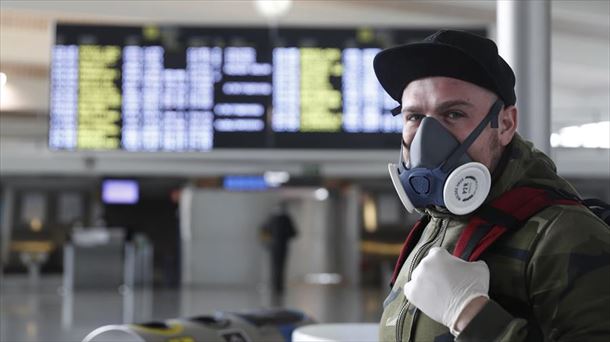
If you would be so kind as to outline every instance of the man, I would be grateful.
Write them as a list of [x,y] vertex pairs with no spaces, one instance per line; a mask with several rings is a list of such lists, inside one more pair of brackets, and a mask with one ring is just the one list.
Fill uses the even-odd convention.
[[285,275],[285,266],[289,248],[289,243],[291,239],[295,238],[298,234],[292,220],[288,214],[287,203],[282,201],[274,210],[274,211],[262,227],[262,235],[263,239],[270,249],[270,271],[272,289],[275,294],[282,294],[284,291]]
[[385,301],[380,326],[381,341],[609,341],[610,337],[610,229],[584,206],[553,204],[536,213],[517,229],[504,235],[480,255],[479,261],[469,262],[451,255],[470,220],[491,202],[522,186],[539,187],[577,195],[574,188],[557,174],[553,162],[516,133],[518,114],[514,90],[515,80],[513,71],[498,54],[496,44],[491,40],[461,31],[439,31],[421,42],[384,50],[375,57],[374,65],[376,74],[382,86],[399,103],[404,122],[400,165],[389,165],[392,179],[401,200],[408,210],[416,210],[426,216],[421,233],[399,263],[392,291]]

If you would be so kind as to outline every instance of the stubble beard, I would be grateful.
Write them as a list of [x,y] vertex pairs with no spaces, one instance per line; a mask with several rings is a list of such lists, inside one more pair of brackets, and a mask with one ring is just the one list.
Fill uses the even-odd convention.
[[491,135],[490,144],[490,149],[491,155],[489,169],[490,173],[493,173],[498,165],[500,160],[501,159],[504,148],[501,144],[499,138],[496,134]]

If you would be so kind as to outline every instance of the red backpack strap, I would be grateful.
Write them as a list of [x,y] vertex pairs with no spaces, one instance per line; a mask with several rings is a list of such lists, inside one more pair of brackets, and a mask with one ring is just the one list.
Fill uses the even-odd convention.
[[410,231],[401,249],[401,251],[393,272],[392,279],[390,283],[391,288],[394,284],[402,267],[405,262],[407,257],[413,249],[420,238],[424,228],[430,220],[430,217],[426,215],[416,222]]
[[470,220],[464,231],[460,236],[454,250],[453,255],[468,261],[474,261],[498,239],[507,231],[519,229],[530,217],[547,207],[553,205],[577,205],[581,203],[574,199],[567,199],[545,189],[526,187],[518,187],[507,192],[493,202],[478,210]]

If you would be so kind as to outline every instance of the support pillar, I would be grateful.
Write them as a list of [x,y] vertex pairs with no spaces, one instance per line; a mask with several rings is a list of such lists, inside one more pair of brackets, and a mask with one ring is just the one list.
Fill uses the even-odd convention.
[[519,112],[518,132],[525,138],[533,142],[536,147],[548,155],[550,151],[551,117],[550,108],[551,65],[550,8],[550,0],[533,0],[529,1],[515,0],[497,0],[497,41],[500,54],[514,70],[516,78],[517,107]]

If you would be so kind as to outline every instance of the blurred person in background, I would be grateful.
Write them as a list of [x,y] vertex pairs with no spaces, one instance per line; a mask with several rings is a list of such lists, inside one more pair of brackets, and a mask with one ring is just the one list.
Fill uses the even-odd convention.
[[261,238],[264,244],[268,247],[270,254],[270,268],[271,284],[273,292],[277,294],[283,294],[285,286],[285,266],[289,251],[289,242],[298,235],[297,231],[291,218],[288,213],[287,204],[286,202],[279,203],[270,216],[261,227]]

